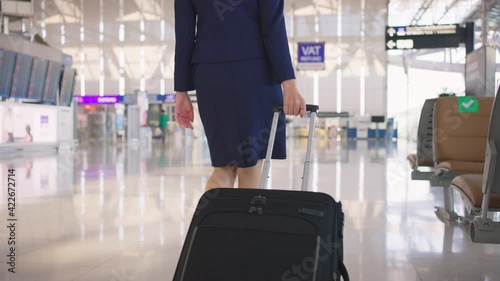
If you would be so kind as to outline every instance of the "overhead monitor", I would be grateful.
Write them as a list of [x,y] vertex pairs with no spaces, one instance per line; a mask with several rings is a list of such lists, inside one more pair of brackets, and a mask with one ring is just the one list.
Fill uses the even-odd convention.
[[18,17],[32,17],[34,13],[33,10],[33,1],[31,0],[0,0],[0,11],[3,15],[7,16]]
[[44,89],[43,94],[43,103],[56,104],[57,100],[56,99],[60,90],[59,85],[60,87],[61,73],[63,68],[62,64],[50,61],[48,66]]
[[372,116],[371,118],[371,122],[374,123],[384,123],[385,121],[385,116]]
[[25,55],[17,54],[16,59],[13,75],[11,88],[10,95],[11,98],[22,98],[20,99],[26,98],[29,86],[29,81],[32,67],[33,59],[32,57]]
[[68,67],[64,67],[64,69],[62,77],[61,86],[60,99],[59,104],[62,105],[66,106],[70,106],[72,101],[74,89],[75,80],[76,74],[76,70],[72,68]]
[[33,58],[32,69],[29,82],[28,92],[26,98],[32,101],[37,102],[41,102],[43,97],[44,88],[48,65],[48,61],[43,60],[38,58]]
[[8,51],[0,49],[0,78],[1,76],[0,83],[0,97],[8,98],[10,94],[12,78],[14,69],[15,59],[16,57],[14,52]]

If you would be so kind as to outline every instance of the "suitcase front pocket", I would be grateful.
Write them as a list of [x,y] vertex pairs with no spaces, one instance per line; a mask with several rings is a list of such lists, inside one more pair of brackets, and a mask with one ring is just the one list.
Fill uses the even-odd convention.
[[303,269],[303,280],[316,280],[317,256],[319,241],[316,228],[308,220],[274,215],[259,216],[243,213],[215,213],[203,220],[194,233],[183,280],[188,281],[266,281],[287,280],[287,276],[298,267]]

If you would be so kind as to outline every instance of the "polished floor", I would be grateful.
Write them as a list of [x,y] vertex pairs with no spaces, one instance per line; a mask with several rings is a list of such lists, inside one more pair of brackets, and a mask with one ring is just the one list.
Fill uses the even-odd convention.
[[[91,144],[74,152],[0,160],[0,280],[11,281],[134,281],[148,281],[171,280],[194,208],[203,191],[210,169],[206,142],[177,134],[170,137],[164,149],[155,140],[151,146],[132,147],[121,145]],[[345,238],[345,258],[352,280],[390,280],[453,281],[500,280],[500,245],[478,245],[471,242],[465,226],[457,225],[447,226],[437,219],[433,207],[442,205],[442,189],[431,188],[427,182],[410,181],[410,169],[404,157],[415,148],[402,142],[396,143],[357,141],[317,140],[315,146],[312,190],[328,193],[342,201],[346,215]],[[289,160],[273,162],[270,188],[283,189],[299,189],[306,141],[299,139],[289,139]],[[8,271],[8,237],[8,169],[15,169],[16,193],[16,255],[15,274]]]

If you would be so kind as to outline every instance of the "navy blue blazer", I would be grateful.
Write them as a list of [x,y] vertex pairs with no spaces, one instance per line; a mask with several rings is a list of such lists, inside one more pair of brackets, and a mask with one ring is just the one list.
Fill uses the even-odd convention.
[[284,0],[175,0],[175,25],[176,37],[174,86],[176,91],[190,91],[195,89],[193,82],[192,65],[198,63],[217,63],[250,59],[266,58],[270,60],[277,83],[296,78],[291,61],[284,16]]

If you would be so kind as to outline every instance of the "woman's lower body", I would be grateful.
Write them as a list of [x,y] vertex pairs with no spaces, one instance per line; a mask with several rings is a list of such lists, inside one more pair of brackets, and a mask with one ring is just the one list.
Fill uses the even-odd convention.
[[[266,155],[272,120],[274,105],[283,105],[283,97],[281,85],[275,82],[270,62],[266,59],[248,60],[210,64],[194,64],[194,78],[197,94],[197,99],[201,118],[207,138],[214,172],[213,178],[219,178],[217,183],[209,181],[207,189],[225,186],[217,186],[219,183],[232,186],[237,175],[239,179],[239,187],[258,187],[261,164]],[[281,114],[272,156],[273,159],[286,159],[286,128],[285,117]]]

